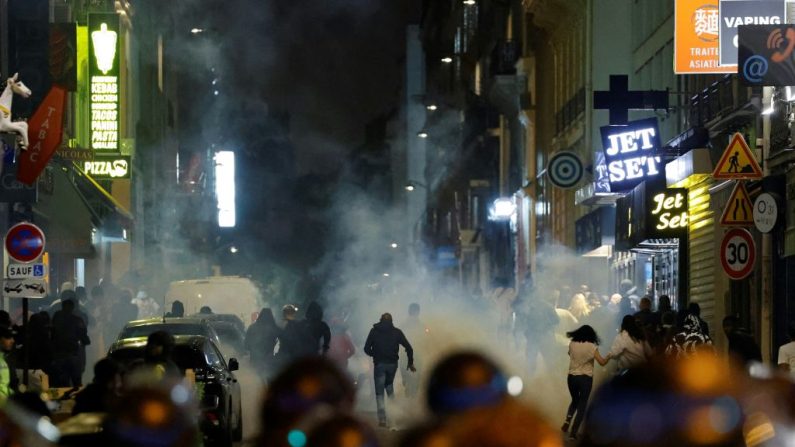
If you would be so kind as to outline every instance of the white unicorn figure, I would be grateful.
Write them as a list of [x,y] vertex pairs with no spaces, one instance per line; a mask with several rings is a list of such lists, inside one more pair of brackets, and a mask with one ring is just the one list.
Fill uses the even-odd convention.
[[7,84],[0,97],[0,132],[13,133],[18,134],[21,141],[20,148],[26,150],[29,142],[28,135],[28,124],[24,121],[11,122],[11,116],[12,102],[14,93],[26,98],[30,97],[32,91],[18,80],[18,72],[8,79]]

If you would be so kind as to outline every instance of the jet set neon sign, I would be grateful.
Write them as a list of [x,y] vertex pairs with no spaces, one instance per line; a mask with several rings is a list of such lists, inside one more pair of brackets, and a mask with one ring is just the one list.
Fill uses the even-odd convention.
[[662,169],[661,159],[657,152],[661,147],[658,127],[656,118],[629,122],[627,126],[606,126],[601,128],[605,158],[612,193],[630,190],[646,179],[660,174]]

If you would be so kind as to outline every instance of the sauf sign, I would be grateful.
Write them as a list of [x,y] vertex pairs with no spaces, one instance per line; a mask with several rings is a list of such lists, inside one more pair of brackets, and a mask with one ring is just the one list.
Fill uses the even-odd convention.
[[115,14],[89,14],[89,60],[91,148],[98,151],[119,151],[119,84],[119,17]]
[[620,192],[630,190],[646,179],[658,176],[662,170],[661,160],[657,153],[661,145],[656,117],[643,120],[629,122],[627,126],[605,126],[601,128],[602,139],[611,191]]

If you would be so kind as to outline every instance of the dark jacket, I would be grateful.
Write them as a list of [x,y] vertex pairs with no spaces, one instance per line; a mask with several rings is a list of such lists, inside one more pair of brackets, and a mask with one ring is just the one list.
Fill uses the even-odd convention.
[[99,385],[92,383],[87,386],[75,396],[75,404],[72,411],[72,415],[76,415],[81,413],[98,412],[107,413],[110,409],[110,399],[107,391],[104,391]]
[[729,334],[728,335],[728,351],[730,355],[735,357],[739,360],[746,364],[752,361],[762,362],[761,350],[751,334],[748,333],[743,330],[736,330]]
[[386,363],[397,363],[399,358],[399,346],[402,345],[405,349],[409,365],[413,365],[413,350],[410,344],[401,330],[394,327],[391,321],[381,321],[373,326],[366,340],[364,348],[364,352],[373,358],[375,364]]
[[260,318],[248,328],[245,338],[245,346],[250,354],[252,363],[260,367],[265,365],[273,359],[276,342],[280,336],[281,330],[275,323],[271,316],[271,321],[267,321],[265,318]]
[[85,323],[83,319],[76,315],[63,310],[61,310],[55,313],[52,322],[52,332],[54,353],[56,357],[65,357],[78,355],[81,345],[84,346],[90,344]]
[[317,354],[317,348],[316,339],[313,350],[313,342],[311,332],[306,321],[307,320],[299,321],[292,320],[287,322],[279,335],[279,351],[278,355],[281,361],[288,361]]
[[318,353],[318,346],[322,346],[322,354],[325,354],[329,350],[331,335],[329,326],[322,320],[323,316],[323,309],[315,302],[311,302],[308,307],[306,313],[306,321],[307,329],[311,334],[313,342],[313,353]]

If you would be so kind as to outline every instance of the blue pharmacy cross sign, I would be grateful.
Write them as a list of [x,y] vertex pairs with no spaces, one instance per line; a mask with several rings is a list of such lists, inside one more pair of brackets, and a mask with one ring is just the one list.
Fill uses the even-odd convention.
[[668,90],[660,91],[653,90],[645,91],[630,91],[628,88],[628,75],[610,75],[609,83],[610,87],[609,91],[594,91],[593,96],[593,105],[594,109],[605,109],[609,110],[609,124],[613,126],[623,126],[628,124],[628,110],[668,109]]
[[9,256],[16,261],[24,263],[28,263],[36,260],[43,254],[45,245],[45,239],[43,231],[35,225],[23,222],[15,225],[9,229],[5,239],[5,247]]

